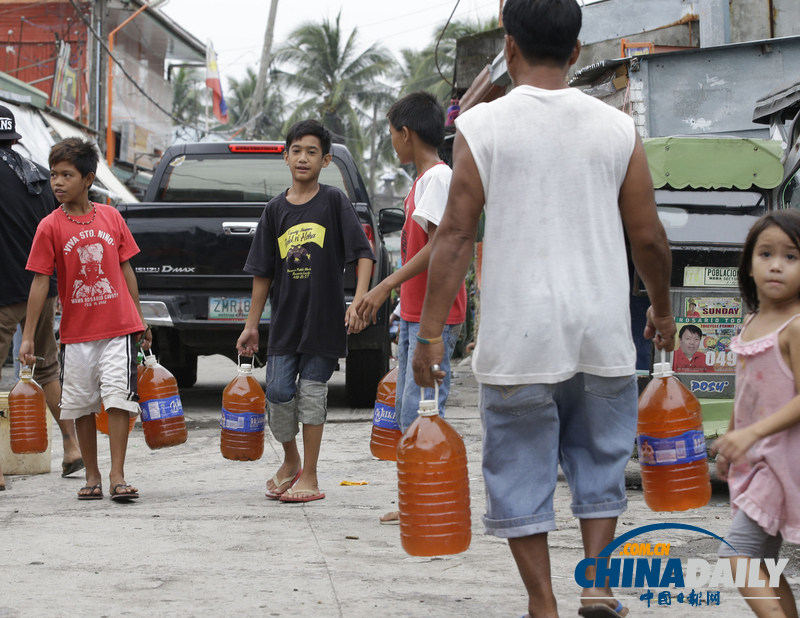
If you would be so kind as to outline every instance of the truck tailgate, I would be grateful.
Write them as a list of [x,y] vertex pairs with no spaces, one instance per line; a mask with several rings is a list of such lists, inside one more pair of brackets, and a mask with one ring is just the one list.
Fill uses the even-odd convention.
[[264,203],[213,204],[203,203],[139,203],[123,205],[121,212],[141,251],[131,262],[137,277],[140,289],[152,292],[156,290],[211,290],[216,295],[227,290],[251,290],[252,278],[243,271],[257,223],[265,207]]

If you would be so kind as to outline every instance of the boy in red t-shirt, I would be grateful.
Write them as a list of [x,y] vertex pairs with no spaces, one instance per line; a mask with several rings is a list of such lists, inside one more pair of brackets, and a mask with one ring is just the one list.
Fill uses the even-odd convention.
[[[405,432],[417,417],[421,392],[414,380],[411,362],[417,345],[426,345],[440,341],[420,338],[418,334],[420,317],[427,286],[427,271],[430,254],[430,246],[445,209],[452,171],[438,156],[438,148],[444,140],[444,110],[436,98],[427,92],[415,92],[404,97],[394,103],[387,114],[393,145],[401,164],[414,163],[417,173],[415,181],[404,202],[406,217],[401,239],[402,267],[383,280],[356,305],[356,310],[362,319],[376,321],[377,313],[395,286],[401,285],[401,317],[398,348],[398,374],[395,404],[395,419],[400,430]],[[443,416],[450,385],[450,359],[459,336],[466,312],[466,287],[462,284],[446,322],[442,337],[446,352],[437,378],[442,379],[438,401],[440,412]],[[399,523],[399,513],[395,511],[381,517],[381,523]],[[434,389],[426,389],[425,398],[434,399]]]
[[[86,468],[86,485],[78,493],[78,500],[98,500],[103,498],[101,475],[98,466],[95,416],[104,404],[109,417],[109,441],[111,454],[110,493],[113,500],[126,501],[139,497],[138,490],[125,482],[124,470],[130,417],[139,414],[135,347],[146,329],[139,302],[136,278],[128,260],[140,251],[119,212],[112,207],[88,201],[88,191],[94,181],[99,155],[93,144],[77,138],[69,138],[53,146],[49,157],[51,187],[61,206],[39,223],[26,268],[35,273],[28,301],[26,323],[19,357],[26,365],[35,361],[34,332],[47,295],[49,278],[56,269],[59,296],[63,309],[60,331],[61,341],[62,418],[75,419],[76,430]],[[148,332],[142,347],[148,350],[151,338]]]

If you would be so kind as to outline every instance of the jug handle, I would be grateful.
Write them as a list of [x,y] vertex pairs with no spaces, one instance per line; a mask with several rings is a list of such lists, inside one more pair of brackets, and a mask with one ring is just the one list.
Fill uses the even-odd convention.
[[[241,367],[241,360],[242,356],[241,354],[237,354],[237,367]],[[252,359],[255,357],[251,357],[245,356],[245,358],[251,358],[251,366],[253,363]]]
[[[439,384],[438,380],[434,379],[434,391],[435,389],[434,399],[438,407]],[[423,400],[425,399],[424,387],[420,387],[420,399]],[[433,367],[439,367],[435,365],[430,369],[434,370]],[[442,370],[441,368],[437,368],[436,371]]]

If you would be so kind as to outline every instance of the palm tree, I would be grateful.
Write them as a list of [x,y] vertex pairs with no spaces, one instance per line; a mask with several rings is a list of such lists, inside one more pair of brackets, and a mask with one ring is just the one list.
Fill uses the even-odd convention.
[[316,117],[333,133],[334,141],[346,144],[358,162],[362,162],[367,141],[362,124],[372,115],[374,99],[383,89],[377,81],[393,67],[394,60],[382,46],[375,43],[361,53],[357,52],[357,29],[345,36],[340,27],[340,14],[332,21],[325,19],[320,23],[306,22],[289,35],[290,43],[278,50],[275,56],[277,62],[291,65],[295,72],[282,71],[277,74],[283,83],[297,90],[306,98],[300,101],[287,121],[287,125],[303,118]]
[[452,88],[442,77],[436,67],[436,57],[443,75],[452,82],[455,68],[456,40],[463,37],[498,28],[498,17],[492,17],[488,20],[464,21],[454,21],[448,25],[439,43],[438,54],[436,52],[436,43],[441,33],[441,26],[433,34],[433,42],[421,51],[406,49],[401,50],[402,62],[401,68],[396,76],[402,84],[401,95],[420,90],[428,90],[444,103],[449,101]]
[[[199,118],[204,105],[202,89],[197,86],[203,82],[200,74],[197,70],[180,67],[172,78],[173,96],[172,115],[189,124],[197,124]],[[202,83],[203,90],[206,84]]]
[[[256,139],[281,140],[285,109],[283,95],[271,80],[265,90],[265,94],[262,115],[248,128],[247,135]],[[246,76],[241,79],[228,78],[229,94],[226,100],[228,104],[229,121],[228,126],[240,126],[248,120],[257,79],[257,74],[252,67],[246,67]]]

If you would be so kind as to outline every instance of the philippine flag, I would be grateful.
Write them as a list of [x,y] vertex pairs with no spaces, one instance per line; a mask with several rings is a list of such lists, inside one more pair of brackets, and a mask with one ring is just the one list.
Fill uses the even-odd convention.
[[221,82],[217,62],[217,55],[214,50],[212,43],[209,41],[207,48],[207,69],[206,86],[212,90],[213,98],[214,116],[223,124],[228,124],[228,114],[227,107],[222,90]]

